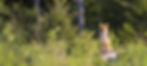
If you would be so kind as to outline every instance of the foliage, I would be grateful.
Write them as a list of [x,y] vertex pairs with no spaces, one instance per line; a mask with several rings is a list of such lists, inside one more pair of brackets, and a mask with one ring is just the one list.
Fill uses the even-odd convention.
[[[33,3],[34,0],[0,0],[0,66],[147,66],[147,56],[146,49],[147,51],[146,40],[147,35],[146,24],[146,16],[147,12],[146,0],[89,0],[84,0],[85,16],[85,28],[81,34],[82,35],[77,35],[77,25],[72,26],[72,22],[76,22],[77,11],[76,0],[41,0],[40,11],[40,22],[41,28],[40,34],[42,42],[38,43],[34,41],[35,37],[34,36],[36,27],[36,10]],[[102,22],[107,20],[110,25],[110,37],[113,46],[115,50],[118,54],[118,59],[111,62],[107,62],[103,61],[99,52],[99,41],[97,38],[93,38],[98,31],[98,27],[99,22]]]
[[[146,66],[146,55],[147,57],[146,50],[146,46],[144,46],[145,43],[143,41],[139,40],[135,42],[126,42],[126,46],[122,46],[118,44],[117,43],[117,47],[115,43],[115,50],[118,54],[118,59],[114,61],[107,63],[103,61],[100,54],[99,53],[98,45],[98,41],[92,39],[92,34],[87,33],[87,31],[84,31],[82,35],[73,39],[72,44],[73,42],[73,44],[70,55],[68,52],[67,53],[69,41],[65,39],[62,39],[58,40],[56,31],[51,31],[50,33],[49,31],[48,37],[50,37],[50,38],[46,43],[45,45],[41,44],[34,44],[34,43],[29,45],[27,44],[21,44],[21,45],[16,43],[14,44],[9,44],[5,42],[1,41],[0,44],[1,49],[0,50],[0,54],[1,56],[0,61],[0,65],[5,66],[29,66],[27,65],[34,66],[42,66],[40,65],[47,66],[51,66],[49,65],[56,66],[90,66],[98,66],[96,65],[104,66],[108,66],[106,65],[113,66],[120,66],[125,65],[130,66],[134,65],[139,66],[137,65]],[[114,39],[116,39],[115,37]]]

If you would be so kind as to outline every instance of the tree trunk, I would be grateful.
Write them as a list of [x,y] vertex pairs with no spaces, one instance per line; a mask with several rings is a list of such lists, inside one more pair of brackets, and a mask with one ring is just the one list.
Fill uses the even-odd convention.
[[36,12],[36,22],[35,35],[35,40],[38,42],[40,42],[41,38],[41,34],[40,36],[41,32],[41,28],[40,17],[40,0],[35,0],[35,4]]
[[83,0],[77,0],[78,12],[78,34],[82,34],[81,33],[84,27],[84,7]]

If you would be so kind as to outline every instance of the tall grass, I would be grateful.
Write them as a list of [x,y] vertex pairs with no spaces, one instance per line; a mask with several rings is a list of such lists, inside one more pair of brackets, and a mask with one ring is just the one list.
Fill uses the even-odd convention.
[[0,41],[0,66],[147,66],[147,47],[145,46],[145,42],[142,41],[138,39],[138,41],[130,42],[124,42],[127,43],[123,45],[117,44],[120,42],[117,42],[118,40],[114,34],[111,34],[111,37],[114,48],[118,55],[118,56],[117,60],[110,62],[104,62],[101,57],[99,53],[99,46],[98,39],[93,39],[92,36],[93,35],[91,32],[91,34],[87,31],[85,31],[79,36],[74,37],[72,40],[62,39],[58,39],[56,35],[57,34],[53,32],[55,31],[51,31],[48,36],[49,38],[45,44],[37,44],[33,42],[28,44],[24,43],[23,44],[17,43],[9,43],[4,41]]

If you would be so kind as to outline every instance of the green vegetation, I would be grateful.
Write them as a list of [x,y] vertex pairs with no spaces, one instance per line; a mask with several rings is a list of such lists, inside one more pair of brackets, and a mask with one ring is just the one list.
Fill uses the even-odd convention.
[[[85,25],[84,29],[80,35],[77,34],[77,30],[78,28],[76,23],[77,15],[77,8],[75,0],[41,0],[40,11],[39,26],[37,25],[36,10],[34,4],[34,0],[0,0],[0,66],[147,66],[147,48],[146,44],[147,32],[146,27],[147,22],[146,16],[147,18],[147,9],[146,0],[100,0],[102,1],[96,0],[84,0],[85,16]],[[103,61],[100,55],[99,50],[99,41],[97,36],[98,24],[102,21],[106,21],[110,23],[110,37],[114,48],[117,53],[118,57],[116,61],[107,62]],[[40,35],[40,41],[36,40],[35,34]],[[35,29],[39,29],[40,34],[35,33]]]
[[[82,32],[84,33],[80,36],[76,36],[76,38],[73,38],[71,42],[65,39],[61,39],[59,40],[56,35],[55,31],[53,31],[49,32],[49,34],[50,39],[44,44],[37,44],[33,42],[31,43],[33,44],[24,44],[26,43],[19,45],[21,44],[15,43],[11,44],[4,42],[1,41],[0,44],[0,65],[3,66],[30,66],[28,65],[35,66],[125,66],[146,66],[147,56],[145,43],[144,43],[141,41],[140,40],[132,42],[126,42],[125,46],[123,45],[119,45],[116,41],[113,35],[113,38],[115,50],[118,54],[118,59],[114,61],[110,62],[107,63],[103,61],[99,53],[98,42],[97,40],[93,39],[92,38],[91,34],[88,33],[90,32]],[[68,45],[72,46],[70,49],[70,54],[69,52]]]

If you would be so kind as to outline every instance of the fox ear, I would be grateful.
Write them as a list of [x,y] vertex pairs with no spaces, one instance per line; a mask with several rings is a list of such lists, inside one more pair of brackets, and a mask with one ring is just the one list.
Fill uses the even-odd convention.
[[105,26],[109,27],[109,24],[108,23],[104,23]]
[[107,27],[109,27],[109,24],[106,22],[100,22],[99,25],[100,28],[104,26]]

